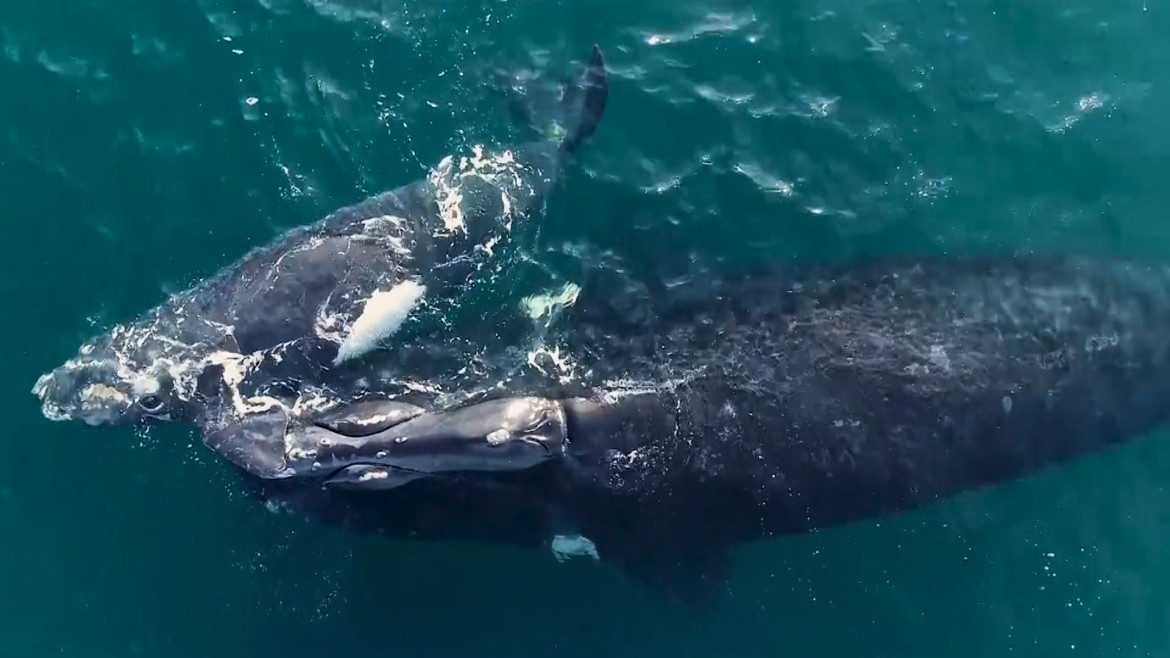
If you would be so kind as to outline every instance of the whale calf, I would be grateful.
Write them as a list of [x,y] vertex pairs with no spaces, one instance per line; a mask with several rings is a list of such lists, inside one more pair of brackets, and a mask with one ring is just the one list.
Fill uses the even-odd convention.
[[552,116],[531,117],[551,134],[494,154],[477,145],[469,153],[445,157],[425,178],[336,211],[309,226],[295,228],[247,254],[211,278],[173,296],[133,321],[118,325],[82,344],[76,355],[38,378],[33,388],[46,418],[109,426],[164,421],[186,421],[199,429],[205,442],[225,456],[240,455],[241,465],[267,477],[266,465],[247,462],[246,453],[231,447],[264,430],[270,409],[328,404],[328,397],[312,395],[313,387],[360,370],[370,353],[386,347],[420,304],[431,298],[454,297],[517,228],[538,214],[567,161],[596,131],[608,99],[608,83],[601,52],[595,45],[578,78],[566,87]]
[[583,374],[569,386],[550,376],[517,377],[500,387],[486,374],[482,392],[455,406],[430,406],[424,396],[344,405],[310,427],[293,427],[280,418],[249,447],[273,459],[297,460],[281,446],[301,446],[319,468],[299,468],[297,477],[264,478],[240,471],[245,488],[268,505],[351,529],[411,540],[500,542],[593,556],[682,601],[712,594],[724,581],[728,550],[738,544],[910,510],[965,491],[1015,479],[1147,433],[1170,417],[1170,266],[1061,257],[881,259],[839,266],[804,266],[729,276],[707,276],[630,301],[618,285],[585,285],[552,336]]

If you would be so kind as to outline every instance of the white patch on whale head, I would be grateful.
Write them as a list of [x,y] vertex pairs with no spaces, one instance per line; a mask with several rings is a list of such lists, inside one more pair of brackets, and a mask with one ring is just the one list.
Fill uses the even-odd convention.
[[358,357],[376,348],[382,340],[395,333],[419,302],[425,291],[425,287],[414,281],[405,281],[386,291],[376,291],[366,300],[361,314],[350,328],[348,334],[340,346],[333,363],[337,365],[344,361]]

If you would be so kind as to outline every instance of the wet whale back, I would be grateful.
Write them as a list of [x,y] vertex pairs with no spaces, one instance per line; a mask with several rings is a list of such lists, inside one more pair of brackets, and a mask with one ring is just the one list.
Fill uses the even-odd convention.
[[598,444],[628,446],[598,467],[638,505],[669,504],[644,518],[663,525],[662,537],[677,537],[697,522],[683,504],[690,496],[742,512],[711,520],[707,533],[723,522],[736,540],[775,532],[789,532],[910,508],[966,489],[1017,477],[1153,429],[1168,418],[1170,399],[1170,269],[1054,258],[1026,260],[928,260],[898,264],[887,261],[845,268],[813,268],[719,282],[704,295],[681,304],[658,303],[656,318],[641,332],[584,331],[588,365],[612,380],[647,382],[653,406],[640,402],[640,425],[628,424]]
[[232,327],[241,354],[271,348],[283,342],[314,335],[316,326],[329,321],[322,311],[331,304],[337,312],[349,310],[380,285],[392,285],[431,258],[425,242],[430,236],[419,214],[428,211],[420,183],[414,183],[342,209],[309,226],[291,230],[274,243],[255,250],[180,301],[203,317],[214,317]]

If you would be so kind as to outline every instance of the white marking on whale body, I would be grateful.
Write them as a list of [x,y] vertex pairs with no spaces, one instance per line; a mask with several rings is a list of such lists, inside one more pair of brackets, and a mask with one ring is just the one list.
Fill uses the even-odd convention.
[[596,561],[600,560],[595,544],[585,536],[579,535],[557,535],[552,539],[551,549],[558,562],[563,562],[576,557],[588,557]]
[[361,356],[376,348],[382,340],[395,333],[419,302],[425,291],[425,287],[414,281],[404,281],[388,291],[375,291],[366,301],[361,314],[353,324],[348,334],[342,343],[333,362],[336,366],[347,360]]

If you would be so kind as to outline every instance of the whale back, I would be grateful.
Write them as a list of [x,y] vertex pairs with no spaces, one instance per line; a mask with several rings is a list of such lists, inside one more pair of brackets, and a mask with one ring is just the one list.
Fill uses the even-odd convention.
[[[1056,258],[888,261],[838,268],[802,268],[707,282],[705,293],[678,292],[675,299],[661,297],[642,330],[612,322],[583,321],[579,349],[611,397],[621,389],[602,382],[640,382],[614,404],[636,407],[638,419],[593,440],[595,480],[651,533],[659,526],[661,539],[724,534],[729,542],[830,525],[915,507],[970,489],[1019,477],[1152,430],[1170,416],[1170,267],[1135,264]],[[612,304],[602,311],[582,309],[584,316],[615,318]],[[727,511],[699,520],[694,505]]]

